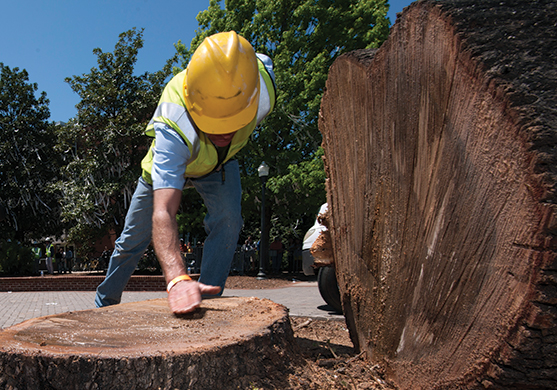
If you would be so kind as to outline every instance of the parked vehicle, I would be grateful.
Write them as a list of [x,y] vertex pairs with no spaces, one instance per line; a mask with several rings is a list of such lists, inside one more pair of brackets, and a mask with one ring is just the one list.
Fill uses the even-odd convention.
[[[317,276],[319,292],[326,303],[336,311],[342,313],[342,307],[338,285],[336,277],[334,265],[319,267]],[[315,268],[314,259],[310,251],[313,244],[322,232],[326,230],[326,227],[319,223],[317,216],[315,222],[307,232],[304,237],[302,248],[302,268],[305,275],[315,275]],[[318,215],[326,212],[329,204],[325,203],[320,208]]]

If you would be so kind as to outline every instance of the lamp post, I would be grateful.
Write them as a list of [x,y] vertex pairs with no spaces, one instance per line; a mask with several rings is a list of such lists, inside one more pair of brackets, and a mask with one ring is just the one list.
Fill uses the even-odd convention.
[[258,174],[262,183],[262,191],[261,214],[261,227],[260,252],[260,263],[259,272],[257,276],[258,280],[266,279],[265,268],[266,253],[268,252],[267,247],[266,225],[265,210],[265,196],[266,182],[269,175],[269,166],[263,161],[258,168]]

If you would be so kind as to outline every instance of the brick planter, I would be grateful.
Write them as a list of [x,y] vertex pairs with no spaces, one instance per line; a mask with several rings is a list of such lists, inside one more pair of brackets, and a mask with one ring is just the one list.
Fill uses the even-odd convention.
[[[57,275],[26,277],[0,277],[0,292],[51,291],[94,291],[97,287],[104,279],[105,275],[90,275],[64,274],[62,275]],[[166,287],[165,281],[163,275],[133,275],[129,281],[124,291],[165,291]]]

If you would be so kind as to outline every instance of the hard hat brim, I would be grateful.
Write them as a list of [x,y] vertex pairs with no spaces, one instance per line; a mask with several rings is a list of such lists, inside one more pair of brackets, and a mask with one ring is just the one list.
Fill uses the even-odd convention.
[[[230,116],[223,118],[214,118],[203,115],[198,115],[195,111],[188,108],[188,112],[198,128],[205,133],[210,134],[226,134],[235,132],[248,125],[256,118],[258,108],[258,104],[254,103],[247,107],[236,115]],[[259,91],[254,99],[257,103],[259,99]]]

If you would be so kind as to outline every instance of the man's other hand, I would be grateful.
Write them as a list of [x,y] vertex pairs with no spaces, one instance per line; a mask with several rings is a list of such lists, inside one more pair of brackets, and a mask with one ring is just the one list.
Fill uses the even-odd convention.
[[206,294],[211,295],[218,294],[222,289],[218,286],[210,286],[194,281],[184,281],[174,285],[170,290],[168,297],[168,301],[171,311],[176,314],[183,314],[191,312],[198,308],[201,302],[201,295]]

